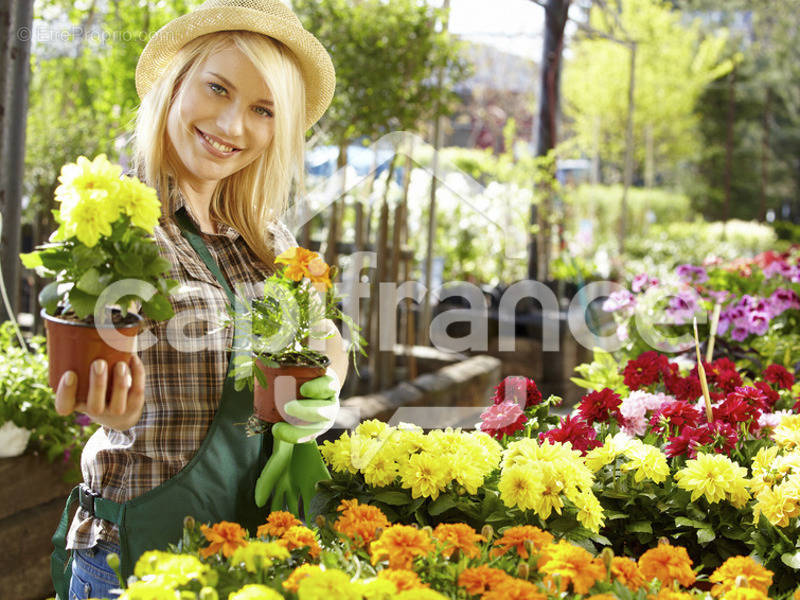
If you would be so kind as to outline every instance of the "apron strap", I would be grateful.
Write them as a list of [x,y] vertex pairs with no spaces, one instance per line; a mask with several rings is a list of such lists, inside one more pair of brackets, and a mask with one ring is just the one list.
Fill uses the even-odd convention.
[[175,217],[184,238],[190,243],[209,270],[222,286],[231,303],[231,306],[235,306],[234,294],[223,275],[218,265],[211,255],[188,214],[186,212],[185,207],[182,207],[175,212]]
[[54,550],[51,556],[51,575],[58,600],[67,600],[67,596],[71,577],[71,559],[70,552],[66,550],[66,538],[69,526],[69,514],[72,504],[77,501],[79,486],[75,486],[72,490],[68,498],[56,531],[52,538],[52,542],[54,546]]

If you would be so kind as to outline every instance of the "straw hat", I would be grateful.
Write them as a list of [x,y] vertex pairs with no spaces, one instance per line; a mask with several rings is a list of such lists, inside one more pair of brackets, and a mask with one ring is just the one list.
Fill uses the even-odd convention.
[[278,40],[287,46],[297,57],[305,84],[306,92],[306,130],[318,121],[330,104],[335,86],[335,71],[330,57],[324,47],[312,34],[305,30],[297,16],[281,0],[208,0],[195,10],[171,21],[157,31],[144,48],[138,62],[135,75],[136,90],[140,98],[144,97],[178,51],[186,44],[199,36],[214,32],[232,30],[244,30],[263,34]]

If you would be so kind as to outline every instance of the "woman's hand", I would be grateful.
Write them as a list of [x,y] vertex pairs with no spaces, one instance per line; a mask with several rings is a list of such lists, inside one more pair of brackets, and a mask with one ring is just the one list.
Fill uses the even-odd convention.
[[114,366],[113,385],[110,402],[106,405],[106,394],[108,383],[108,365],[101,358],[92,363],[88,396],[85,402],[77,402],[75,396],[78,386],[77,375],[72,371],[65,372],[59,383],[55,402],[56,412],[61,415],[67,415],[75,411],[85,413],[94,421],[106,427],[121,431],[128,429],[138,422],[143,409],[145,385],[145,368],[138,356],[133,355],[128,364],[121,361]]

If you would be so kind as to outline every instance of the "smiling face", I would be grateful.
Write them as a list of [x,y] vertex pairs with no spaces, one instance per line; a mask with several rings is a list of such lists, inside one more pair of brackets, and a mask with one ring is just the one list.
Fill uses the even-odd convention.
[[271,143],[274,130],[272,96],[260,73],[252,63],[237,47],[231,45],[209,56],[181,85],[178,95],[169,110],[167,121],[167,136],[171,155],[178,171],[176,179],[198,188],[213,185],[245,167],[261,155]]

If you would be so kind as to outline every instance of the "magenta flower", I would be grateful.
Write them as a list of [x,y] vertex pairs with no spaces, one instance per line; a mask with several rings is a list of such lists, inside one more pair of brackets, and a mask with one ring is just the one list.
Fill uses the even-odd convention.
[[489,434],[498,439],[502,439],[503,435],[510,435],[524,428],[524,425],[527,420],[522,409],[518,403],[514,401],[505,401],[499,404],[489,406],[481,415],[480,430]]
[[602,306],[603,310],[607,312],[614,312],[624,310],[629,313],[632,312],[635,302],[633,294],[627,290],[617,290],[619,291],[612,292]]

